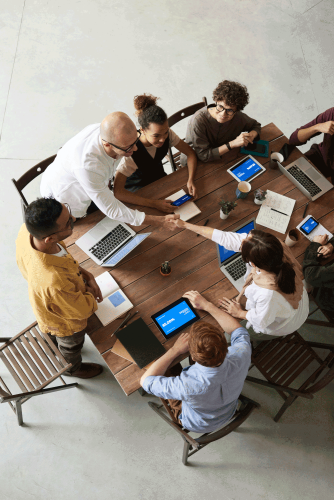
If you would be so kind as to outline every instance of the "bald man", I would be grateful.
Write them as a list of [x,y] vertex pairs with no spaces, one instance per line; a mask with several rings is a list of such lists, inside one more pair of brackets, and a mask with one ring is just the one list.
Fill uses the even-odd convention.
[[174,230],[175,214],[163,216],[153,216],[127,207],[116,198],[108,186],[122,157],[129,157],[137,148],[136,144],[139,139],[139,135],[133,122],[125,113],[119,112],[110,113],[100,124],[89,125],[66,143],[59,151],[55,160],[44,172],[41,183],[41,195],[46,198],[51,196],[62,203],[69,204],[73,217],[80,218],[92,211],[95,206],[110,218],[136,226],[143,224],[163,225]]

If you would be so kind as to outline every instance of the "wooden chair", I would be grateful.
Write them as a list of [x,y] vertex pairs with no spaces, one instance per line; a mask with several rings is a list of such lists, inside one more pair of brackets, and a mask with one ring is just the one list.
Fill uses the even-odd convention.
[[[246,380],[252,382],[275,389],[278,393],[285,401],[283,405],[274,418],[275,423],[279,420],[288,407],[299,397],[303,397],[309,399],[313,399],[313,395],[331,382],[334,378],[334,345],[315,342],[308,342],[303,339],[297,331],[289,335],[268,341],[261,342],[254,350],[252,356],[252,364],[250,369],[255,366],[265,378],[265,380],[247,376]],[[299,388],[292,387],[293,382],[303,374],[314,361],[316,369],[302,383],[298,382]],[[323,361],[318,355],[313,348],[319,348],[331,351]],[[319,377],[326,369],[326,373],[319,379]]]
[[57,155],[52,155],[52,156],[44,160],[31,168],[21,176],[18,180],[12,179],[12,181],[20,196],[21,200],[21,204],[23,219],[24,221],[24,214],[25,210],[29,203],[27,201],[22,191],[28,184],[45,171],[48,166],[53,162]]
[[[260,408],[259,404],[244,396],[240,395],[239,399],[241,402],[240,410],[238,410],[230,421],[225,426],[214,432],[202,434],[202,435],[195,439],[188,435],[189,431],[183,428],[176,420],[168,405],[166,400],[161,399],[162,404],[160,405],[154,402],[148,402],[149,406],[169,425],[181,436],[184,442],[182,461],[183,465],[187,465],[188,458],[209,444],[228,435],[244,422],[255,408]],[[162,409],[165,408],[166,412]]]
[[[321,308],[315,298],[317,294],[317,289],[314,289],[312,293],[309,293],[309,299],[315,303],[316,304],[316,308],[308,315],[308,319],[304,322],[307,324],[310,324],[318,326],[333,328],[334,328],[334,326],[333,319],[322,309]],[[315,320],[309,319],[314,313],[319,310],[320,310],[327,320],[328,321]],[[333,315],[334,317],[334,312]]]
[[[22,404],[32,397],[75,387],[78,387],[79,383],[66,384],[61,375],[72,366],[64,358],[48,335],[40,332],[36,322],[12,338],[0,338],[0,342],[6,342],[0,348],[0,358],[19,387],[23,392],[12,394],[2,378],[0,376],[0,403],[9,403],[17,418],[19,426],[23,424],[22,411]],[[63,385],[50,388],[45,388],[51,383],[57,379],[59,377]]]
[[[192,105],[182,109],[174,114],[168,118],[168,123],[169,127],[171,127],[182,120],[192,115],[197,111],[203,107],[207,105],[207,101],[206,97],[203,97],[201,102]],[[169,148],[169,156],[173,171],[175,171],[182,167],[180,163],[180,157],[181,153],[179,151],[173,156],[171,148]]]

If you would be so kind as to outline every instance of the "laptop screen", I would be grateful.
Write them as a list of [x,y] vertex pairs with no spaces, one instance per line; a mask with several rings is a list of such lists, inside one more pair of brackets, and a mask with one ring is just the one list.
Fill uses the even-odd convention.
[[[228,259],[232,256],[240,252],[236,252],[229,250],[227,250],[224,246],[220,245],[218,245],[219,249],[219,258],[220,262],[219,264],[220,266]],[[252,220],[240,228],[236,231],[235,232],[240,234],[244,233],[248,233],[253,229],[255,228],[254,220]]]
[[233,168],[230,169],[237,178],[241,181],[246,181],[252,177],[257,172],[261,170],[261,168],[253,159],[249,158],[247,158],[244,162],[240,163]]

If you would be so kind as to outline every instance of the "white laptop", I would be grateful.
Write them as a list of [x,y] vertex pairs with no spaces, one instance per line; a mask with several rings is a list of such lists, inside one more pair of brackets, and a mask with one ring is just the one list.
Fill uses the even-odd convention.
[[284,168],[278,161],[278,166],[281,172],[309,199],[313,201],[320,197],[334,187],[330,182],[303,157],[301,157]]
[[[219,265],[221,271],[229,280],[240,293],[245,282],[244,277],[246,273],[246,264],[243,260],[240,252],[236,252],[226,249],[223,245],[216,244],[217,248],[217,252]],[[234,230],[233,232],[240,233],[249,233],[251,230],[256,228],[255,223],[255,217],[254,219],[249,220],[241,226]]]
[[104,267],[113,267],[146,238],[152,233],[140,233],[138,234],[125,224],[105,217],[97,225],[76,241],[76,244],[96,263]]

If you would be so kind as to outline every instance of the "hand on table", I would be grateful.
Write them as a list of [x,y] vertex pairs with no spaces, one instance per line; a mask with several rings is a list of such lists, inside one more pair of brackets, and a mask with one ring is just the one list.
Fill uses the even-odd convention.
[[195,291],[189,291],[184,294],[183,297],[187,298],[189,300],[193,307],[198,308],[196,309],[206,310],[207,306],[209,305],[209,301],[206,300],[199,292]]
[[240,303],[237,302],[233,299],[231,300],[225,297],[223,297],[223,299],[218,300],[219,305],[229,314],[235,318],[239,318],[241,317],[241,313],[244,311]]
[[86,291],[92,293],[92,294],[97,301],[99,303],[103,301],[103,299],[101,291],[94,277],[92,276],[88,281],[87,279],[86,287]]
[[183,354],[187,352],[188,352],[189,348],[188,342],[189,340],[189,333],[182,333],[175,343],[173,347],[173,349],[177,355]]
[[[313,242],[321,243],[319,244],[324,245],[327,243],[328,239],[328,235],[316,235],[315,237],[314,235]],[[319,250],[318,251],[319,253]]]
[[327,243],[329,244],[322,246],[318,248],[318,254],[322,254],[323,257],[329,257],[333,252],[333,247],[331,243]]
[[195,185],[193,181],[188,180],[187,185],[187,187],[189,195],[193,196],[194,200],[195,199],[197,198],[197,194]]
[[332,135],[334,134],[334,121],[327,121],[329,122],[321,123],[317,124],[317,128],[319,132],[324,133],[326,133]]
[[167,213],[173,213],[176,207],[172,206],[172,200],[156,200],[155,203],[155,208],[156,208],[161,211]]
[[253,143],[253,137],[250,133],[244,132],[242,132],[237,138],[230,142],[230,146],[233,148],[242,147],[246,147],[249,143]]

